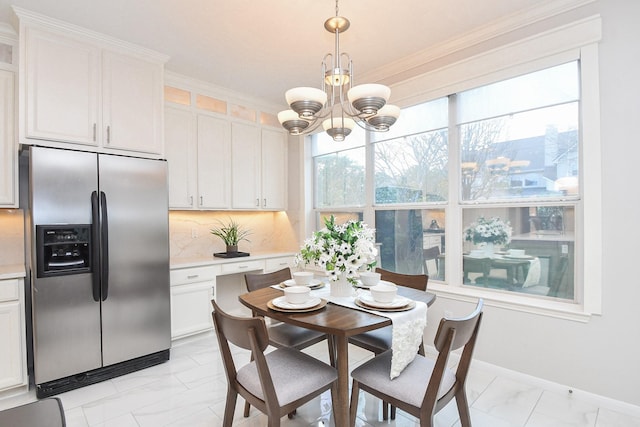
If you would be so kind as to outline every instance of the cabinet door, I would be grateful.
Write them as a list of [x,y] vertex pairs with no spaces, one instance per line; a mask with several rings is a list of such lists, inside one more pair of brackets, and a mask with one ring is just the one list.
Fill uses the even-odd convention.
[[228,209],[230,205],[230,163],[231,151],[230,124],[225,120],[199,114],[197,121],[197,145],[198,207],[202,209]]
[[0,206],[5,207],[16,206],[17,202],[16,197],[16,174],[15,163],[16,161],[14,135],[14,76],[12,72],[0,70]]
[[23,328],[21,322],[21,306],[18,300],[13,302],[0,303],[0,340],[3,349],[0,353],[0,390],[22,385],[24,383],[23,374],[23,360],[24,356],[22,350],[22,336]]
[[150,62],[128,55],[105,51],[102,56],[103,90],[103,110],[102,145],[109,148],[157,154],[163,154],[162,131],[162,65]]
[[261,155],[260,132],[258,127],[239,123],[232,123],[232,208],[239,209],[259,209],[261,205],[260,197]]
[[211,304],[213,284],[210,282],[202,282],[198,283],[188,284],[171,287],[171,333],[172,339],[174,339],[213,329],[212,328],[212,308]]
[[167,107],[165,111],[165,151],[168,164],[169,207],[173,209],[193,209],[195,205],[195,200],[197,185],[196,181],[197,177],[195,159],[197,155],[196,146],[196,120],[194,115],[188,111]]
[[25,117],[25,137],[30,138],[69,142],[82,144],[97,145],[99,94],[99,50],[95,47],[61,35],[31,28],[25,30],[24,71],[25,87],[26,91],[24,104],[21,108]]
[[287,206],[287,162],[286,139],[284,132],[266,129],[262,129],[262,196],[261,205],[262,209],[271,210],[285,210]]

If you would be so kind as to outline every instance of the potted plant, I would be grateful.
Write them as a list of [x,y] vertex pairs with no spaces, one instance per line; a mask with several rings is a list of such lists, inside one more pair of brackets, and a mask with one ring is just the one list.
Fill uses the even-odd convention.
[[226,246],[226,253],[238,253],[238,243],[241,241],[251,242],[246,237],[252,233],[248,230],[244,229],[236,222],[230,218],[228,224],[218,220],[219,226],[210,230],[211,234],[220,238],[223,240]]

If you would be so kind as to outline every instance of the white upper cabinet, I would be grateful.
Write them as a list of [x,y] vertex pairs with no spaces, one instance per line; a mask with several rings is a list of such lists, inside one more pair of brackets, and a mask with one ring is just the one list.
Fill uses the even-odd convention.
[[196,113],[180,108],[174,108],[167,106],[165,110],[165,148],[169,169],[168,179],[169,183],[169,205],[171,209],[228,209],[230,204],[230,124],[227,120]]
[[261,184],[262,196],[262,208],[272,210],[285,210],[287,207],[287,142],[286,134],[282,131],[269,129],[262,129],[261,138],[261,148],[262,180]]
[[10,71],[0,70],[0,207],[17,207],[17,192],[16,165],[17,161],[16,150],[16,145],[14,139],[14,73]]
[[237,123],[232,123],[232,209],[243,209],[282,210],[286,209],[287,193],[287,172],[286,138],[282,131],[275,130]]
[[258,126],[239,123],[232,123],[232,208],[235,209],[260,209],[261,205],[261,193],[260,188],[261,166],[260,130]]
[[230,124],[226,120],[199,114],[197,118],[197,147],[198,207],[202,209],[227,209],[230,204],[230,167],[231,151]]
[[162,55],[99,35],[64,23],[43,18],[19,8],[16,12],[20,19],[20,92],[19,137],[21,143],[81,148],[94,147],[95,151],[114,152],[135,152],[158,158],[164,154],[162,133],[163,101],[163,69],[166,58]]
[[196,177],[197,173],[194,167],[197,155],[196,142],[196,120],[190,111],[166,107],[164,116],[165,122],[165,152],[168,165],[169,207],[175,209],[194,209],[197,189]]

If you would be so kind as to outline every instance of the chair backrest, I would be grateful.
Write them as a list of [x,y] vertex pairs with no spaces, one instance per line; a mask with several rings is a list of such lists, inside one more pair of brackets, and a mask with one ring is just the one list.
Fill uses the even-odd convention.
[[[268,333],[264,319],[260,317],[238,317],[227,314],[221,309],[213,299],[211,302],[214,308],[213,315],[214,324],[217,332],[219,341],[225,342],[224,347],[228,348],[227,341],[241,348],[249,350],[253,350],[250,337],[255,335],[255,340],[260,351],[264,351],[269,343]],[[221,342],[221,351],[223,346]]]
[[292,278],[290,269],[288,267],[274,272],[262,274],[256,273],[249,273],[244,275],[245,279],[247,290],[251,292],[252,291],[270,286],[281,283]]
[[438,274],[438,267],[437,260],[440,253],[440,249],[438,246],[434,246],[423,250],[423,256],[425,267],[425,274],[433,276]]
[[[434,341],[435,348],[439,351],[423,403],[424,407],[433,408],[438,402],[439,398],[443,400],[443,404],[450,400],[460,388],[464,387],[471,362],[472,356],[480,325],[482,316],[483,300],[480,298],[474,311],[464,318],[452,319],[445,318],[441,319]],[[451,352],[464,346],[455,377],[455,382],[449,391],[443,396],[439,396],[439,392],[445,373]]]
[[397,273],[386,270],[377,267],[376,272],[381,273],[381,280],[389,281],[398,285],[424,291],[426,290],[429,276],[425,274],[410,275],[406,274]]

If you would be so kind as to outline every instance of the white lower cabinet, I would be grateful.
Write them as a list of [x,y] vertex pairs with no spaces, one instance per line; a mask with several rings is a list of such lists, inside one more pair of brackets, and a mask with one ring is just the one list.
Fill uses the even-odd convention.
[[218,270],[216,266],[190,268],[171,270],[171,332],[172,340],[211,330],[213,326],[211,313],[212,309],[211,300],[215,297],[216,277]]
[[24,314],[24,290],[23,279],[0,280],[0,343],[2,343],[2,351],[0,351],[0,393],[15,388],[27,385],[25,331]]
[[244,280],[244,273],[256,273],[271,272],[287,267],[292,267],[294,254],[283,255],[279,256],[238,258],[215,262],[215,264],[196,267],[173,267],[170,272],[171,296],[171,327],[173,340],[208,331],[213,329],[211,300],[215,299],[224,310],[235,313],[236,308],[241,307],[237,297],[246,291]]

